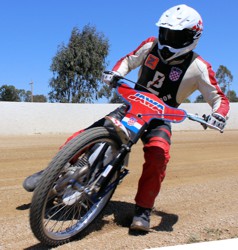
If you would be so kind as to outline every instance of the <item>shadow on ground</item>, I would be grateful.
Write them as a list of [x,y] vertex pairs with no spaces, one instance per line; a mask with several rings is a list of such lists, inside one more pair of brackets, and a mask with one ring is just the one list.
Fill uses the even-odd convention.
[[[88,235],[93,232],[102,230],[102,228],[110,222],[104,218],[108,216],[113,215],[114,219],[114,223],[119,226],[128,228],[128,234],[135,236],[144,235],[148,232],[133,232],[129,230],[130,225],[134,214],[134,204],[126,202],[116,201],[110,201],[109,203],[101,215],[95,221],[95,222],[86,229],[76,238],[73,240],[81,240]],[[152,230],[159,231],[165,231],[169,232],[173,231],[173,226],[178,222],[178,216],[174,214],[169,214],[161,211],[153,210],[153,214],[162,218],[159,225],[152,228]],[[25,249],[26,250],[48,249],[50,249],[40,243]],[[30,208],[30,204],[25,204],[20,206],[15,209],[21,210],[25,210]]]

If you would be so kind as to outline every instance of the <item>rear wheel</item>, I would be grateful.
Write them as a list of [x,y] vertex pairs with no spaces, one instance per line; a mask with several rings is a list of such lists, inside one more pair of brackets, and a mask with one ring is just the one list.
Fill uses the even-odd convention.
[[120,143],[114,135],[110,134],[104,127],[97,127],[85,131],[73,139],[62,148],[55,157],[44,172],[41,182],[36,189],[33,196],[30,211],[30,222],[31,228],[36,238],[44,244],[51,246],[57,246],[68,242],[85,230],[103,210],[110,199],[118,183],[117,181],[120,170],[117,171],[109,184],[110,188],[106,187],[108,191],[100,198],[96,197],[95,185],[96,181],[107,165],[114,159],[118,152],[120,147]]

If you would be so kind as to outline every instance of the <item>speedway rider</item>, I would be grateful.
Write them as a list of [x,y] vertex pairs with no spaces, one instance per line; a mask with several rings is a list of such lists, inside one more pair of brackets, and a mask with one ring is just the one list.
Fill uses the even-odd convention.
[[[199,55],[193,52],[201,36],[203,29],[203,23],[201,17],[197,11],[192,8],[182,4],[171,8],[164,12],[156,24],[159,28],[158,37],[150,37],[141,43],[136,49],[119,60],[115,65],[110,74],[104,73],[103,79],[108,85],[113,85],[117,75],[124,76],[134,69],[140,67],[138,79],[138,83],[147,87],[148,91],[156,95],[160,98],[167,104],[173,107],[177,107],[196,90],[199,90],[203,96],[205,101],[211,106],[212,110],[211,114],[207,119],[209,123],[222,129],[225,127],[229,108],[229,102],[227,98],[221,90],[215,78],[215,74],[210,64]],[[137,230],[149,231],[150,225],[150,215],[156,198],[160,191],[162,182],[165,177],[166,171],[166,167],[170,159],[171,127],[170,123],[158,120],[153,120],[146,132],[142,136],[144,155],[145,161],[143,165],[143,170],[138,185],[137,193],[135,197],[135,213],[130,229]],[[29,191],[33,191],[36,184],[29,176],[23,184],[24,188]],[[125,111],[125,105],[115,111],[119,115]],[[135,86],[136,89],[146,91],[140,87]],[[73,137],[78,134],[76,132]]]

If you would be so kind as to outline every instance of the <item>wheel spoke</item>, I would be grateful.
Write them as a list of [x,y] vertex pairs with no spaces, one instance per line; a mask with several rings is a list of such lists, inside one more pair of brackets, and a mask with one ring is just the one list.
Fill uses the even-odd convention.
[[[115,190],[116,186],[111,189],[100,200],[96,200],[90,195],[90,191],[95,182],[110,161],[115,157],[118,152],[119,146],[112,138],[107,130],[103,128],[94,128],[75,139],[74,142],[66,144],[52,163],[48,168],[49,174],[45,177],[49,179],[42,182],[40,187],[34,194],[35,198],[33,204],[34,209],[31,209],[31,227],[36,237],[45,243],[54,246],[62,244],[67,240],[83,231],[99,214],[104,208]],[[112,179],[111,183],[117,178],[118,172]],[[35,213],[39,214],[37,217]]]

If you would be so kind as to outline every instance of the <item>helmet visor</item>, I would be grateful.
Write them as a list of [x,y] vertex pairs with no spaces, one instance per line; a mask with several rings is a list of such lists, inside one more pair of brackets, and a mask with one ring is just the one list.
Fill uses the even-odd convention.
[[194,38],[193,40],[194,35],[195,35],[193,31],[187,29],[181,30],[171,30],[167,28],[160,27],[159,30],[159,40],[161,44],[162,45],[166,45],[176,49],[185,47],[189,45],[193,42]]

